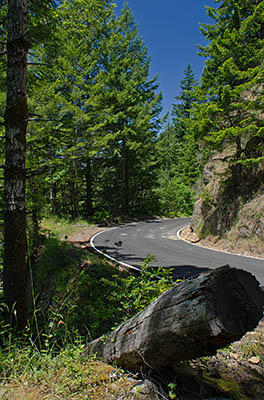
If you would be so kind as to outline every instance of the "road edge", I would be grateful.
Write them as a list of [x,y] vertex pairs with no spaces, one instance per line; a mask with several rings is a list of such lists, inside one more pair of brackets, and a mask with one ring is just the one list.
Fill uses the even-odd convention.
[[105,253],[97,248],[94,243],[94,239],[98,236],[104,232],[118,228],[118,226],[110,228],[109,228],[102,231],[98,232],[91,237],[90,240],[90,244],[93,250],[97,253],[105,257],[111,261],[127,269],[132,270],[139,272],[141,271],[141,269],[126,263],[119,261],[113,257]]
[[260,260],[264,261],[264,258],[251,256],[246,255],[242,254],[229,252],[230,251],[219,250],[212,247],[203,246],[196,243],[191,242],[185,239],[181,236],[180,235],[181,231],[190,225],[189,224],[181,228],[177,231],[177,237],[181,240],[191,245],[210,250],[221,253],[233,255],[242,257],[247,258]]

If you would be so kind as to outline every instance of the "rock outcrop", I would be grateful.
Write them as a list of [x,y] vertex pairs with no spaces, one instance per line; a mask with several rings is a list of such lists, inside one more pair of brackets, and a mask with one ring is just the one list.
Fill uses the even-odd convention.
[[232,230],[232,239],[234,242],[240,239],[256,237],[260,240],[264,241],[264,168],[263,163],[256,166],[241,169],[238,176],[238,166],[231,162],[235,153],[230,146],[221,153],[214,154],[205,166],[197,201],[195,203],[191,226],[192,230],[201,238],[209,235],[213,235],[221,238]]

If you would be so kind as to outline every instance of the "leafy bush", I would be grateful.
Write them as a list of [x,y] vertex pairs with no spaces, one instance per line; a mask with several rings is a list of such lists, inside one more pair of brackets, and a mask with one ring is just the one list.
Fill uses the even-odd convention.
[[56,288],[52,302],[44,316],[46,326],[45,331],[52,342],[62,345],[72,336],[84,336],[93,339],[106,333],[126,319],[130,318],[149,304],[158,296],[172,285],[171,270],[159,268],[155,271],[148,269],[152,257],[148,257],[142,267],[142,271],[138,276],[130,275],[111,266],[96,256],[91,255],[81,264],[76,264],[63,270],[59,267],[57,271],[61,271],[62,278],[57,277]]
[[108,283],[113,288],[109,299],[120,305],[123,315],[123,320],[127,320],[145,308],[161,294],[166,290],[170,288],[173,284],[172,270],[160,267],[154,270],[149,267],[154,258],[149,255],[141,266],[141,271],[138,276],[130,275],[125,277],[115,276],[115,280]]

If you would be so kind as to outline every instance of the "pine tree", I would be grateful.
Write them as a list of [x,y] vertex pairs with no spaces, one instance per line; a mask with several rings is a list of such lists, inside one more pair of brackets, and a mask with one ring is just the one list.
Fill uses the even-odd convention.
[[263,20],[264,2],[244,0],[235,1],[219,0],[220,6],[216,9],[208,8],[208,13],[216,22],[212,25],[204,25],[202,29],[203,35],[211,42],[206,46],[200,48],[201,54],[207,57],[205,68],[202,77],[202,82],[200,94],[203,101],[197,108],[197,120],[195,129],[213,149],[218,149],[230,142],[236,148],[233,162],[233,169],[239,181],[244,166],[248,166],[263,162],[264,147],[263,104],[263,64],[264,24]]
[[95,127],[96,134],[103,145],[101,153],[97,160],[98,169],[102,184],[97,188],[98,197],[102,199],[104,204],[108,204],[112,212],[117,213],[121,211],[125,213],[146,210],[150,201],[154,172],[155,157],[154,150],[154,140],[157,132],[161,95],[156,93],[157,87],[156,79],[148,79],[150,59],[147,55],[147,50],[142,40],[138,35],[138,31],[133,21],[131,11],[125,6],[120,17],[114,22],[110,38],[106,44],[108,51],[107,55],[103,61],[103,67],[95,79],[96,83],[92,93],[87,102],[94,115],[98,117],[98,123]]
[[175,98],[179,102],[173,105],[172,118],[173,116],[173,124],[168,124],[165,129],[160,135],[157,144],[157,148],[160,160],[159,183],[157,190],[160,203],[160,213],[171,216],[178,215],[191,215],[194,199],[194,185],[200,175],[201,165],[197,158],[198,148],[197,143],[195,142],[191,128],[192,111],[196,101],[196,97],[195,90],[198,83],[189,64],[184,72],[184,78],[180,84],[180,94]]
[[179,95],[174,98],[179,102],[177,104],[173,104],[173,108],[172,115],[173,122],[178,135],[181,139],[184,135],[185,130],[184,121],[185,118],[189,118],[193,103],[196,102],[195,91],[196,86],[198,81],[195,78],[194,73],[192,69],[190,64],[188,64],[184,72],[184,79],[180,83],[180,89],[181,91]]
[[[88,3],[84,0],[64,1],[57,10],[58,18],[56,37],[56,52],[51,48],[45,52],[40,51],[40,62],[51,66],[44,75],[40,86],[35,88],[33,95],[32,107],[35,113],[43,115],[50,121],[36,128],[31,140],[43,145],[42,156],[44,164],[48,167],[49,173],[46,179],[46,190],[51,198],[46,200],[50,202],[51,212],[60,215],[68,216],[74,219],[84,212],[87,217],[92,213],[91,178],[90,176],[91,158],[98,148],[93,128],[96,123],[93,119],[86,101],[91,96],[95,77],[99,71],[103,50],[101,44],[102,38],[109,32],[108,24],[113,12],[111,2],[107,0],[103,1],[95,0]],[[83,190],[86,182],[86,194]]]
[[4,295],[5,302],[9,309],[14,324],[16,314],[18,329],[24,328],[26,323],[27,303],[27,297],[26,293],[27,283],[26,242],[26,235],[25,170],[26,142],[26,134],[28,114],[27,99],[27,86],[26,79],[28,44],[26,37],[27,25],[27,0],[9,1],[8,7],[7,64],[7,97],[5,115],[5,127],[6,131],[5,142],[5,170],[4,177],[5,183],[4,206],[4,266],[3,273]]
[[42,190],[50,194],[50,205],[56,214],[74,217],[80,215],[91,216],[94,207],[107,208],[112,212],[127,212],[128,208],[146,207],[151,198],[155,159],[154,140],[157,130],[161,96],[155,94],[157,87],[156,79],[150,80],[148,76],[149,62],[143,42],[139,37],[130,12],[127,8],[119,19],[115,19],[111,2],[95,0],[88,3],[84,0],[64,1],[58,10],[57,39],[57,50],[44,49],[35,50],[34,59],[52,67],[45,70],[45,66],[41,71],[41,79],[35,83],[30,98],[30,105],[33,112],[45,118],[47,122],[30,126],[30,148],[35,156],[35,165],[40,163],[48,168],[49,172],[46,177]]
[[[7,24],[2,25],[0,32],[1,38],[6,37],[6,51],[7,55],[6,74],[1,74],[1,79],[6,80],[6,100],[4,120],[5,132],[4,206],[4,262],[3,275],[4,297],[9,313],[9,321],[20,330],[25,327],[27,320],[27,241],[26,206],[26,134],[30,114],[28,109],[27,92],[27,71],[29,48],[35,38],[33,26],[40,20],[38,11],[41,4],[37,4],[37,8],[25,0],[8,2],[7,19]],[[45,11],[45,16],[51,2],[47,0],[41,6]],[[3,5],[0,18],[5,18],[6,10]]]

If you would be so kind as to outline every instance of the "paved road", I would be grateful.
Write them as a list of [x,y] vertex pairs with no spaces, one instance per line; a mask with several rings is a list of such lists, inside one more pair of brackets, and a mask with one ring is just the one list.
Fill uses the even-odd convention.
[[234,267],[246,270],[254,274],[263,287],[264,285],[264,260],[240,256],[206,249],[180,240],[177,234],[180,228],[189,224],[190,219],[186,218],[178,218],[180,219],[158,220],[154,220],[124,225],[117,228],[109,229],[98,234],[92,240],[92,244],[96,249],[121,262],[137,267],[142,263],[148,254],[155,256],[155,260],[152,264],[153,267],[161,266],[174,269],[174,274],[175,278],[187,278],[201,272],[227,264]]

